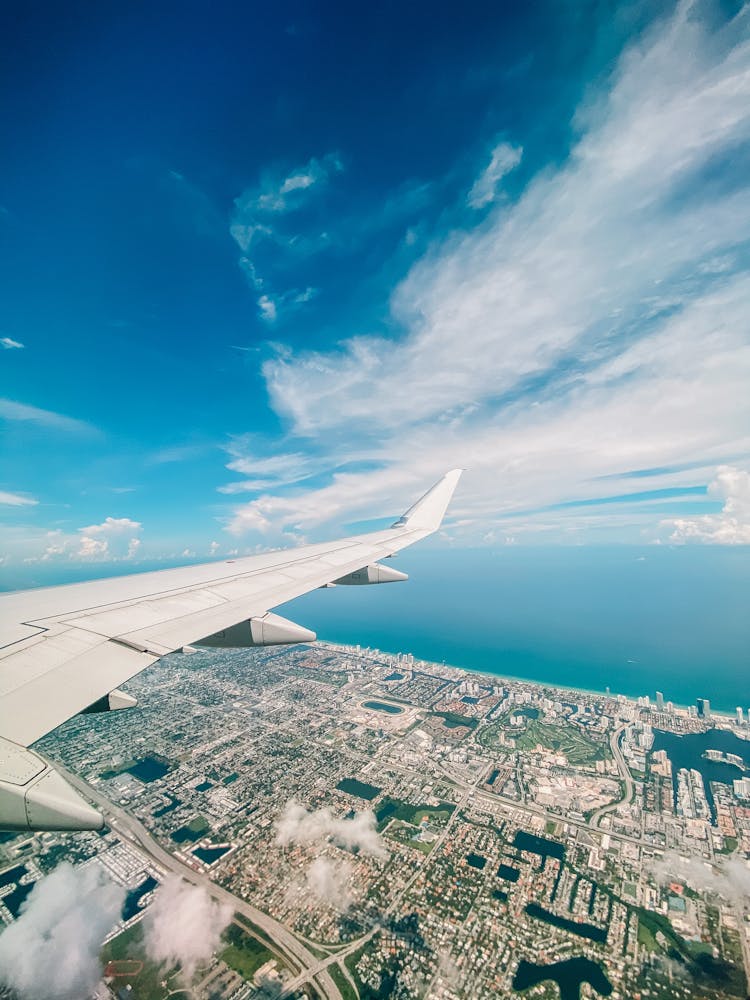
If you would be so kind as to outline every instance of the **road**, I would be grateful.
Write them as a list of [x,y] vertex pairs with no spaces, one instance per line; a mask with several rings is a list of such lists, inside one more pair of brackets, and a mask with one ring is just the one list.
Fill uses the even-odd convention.
[[322,962],[283,924],[213,882],[208,876],[194,870],[181,862],[159,844],[139,821],[111,802],[95,788],[56,762],[55,766],[74,787],[99,807],[111,827],[128,841],[137,844],[148,857],[162,868],[178,875],[192,884],[202,886],[215,900],[230,904],[235,911],[260,928],[295,971],[299,970],[300,984],[311,980],[320,994],[328,1000],[343,1000],[340,990],[326,969],[328,962]]
[[620,747],[620,736],[628,727],[624,725],[613,731],[610,737],[610,746],[622,778],[625,784],[625,793],[622,798],[606,805],[597,810],[591,815],[589,823],[592,828],[598,828],[601,817],[607,813],[616,809],[624,802],[628,802],[632,800],[634,785],[629,768],[623,757]]

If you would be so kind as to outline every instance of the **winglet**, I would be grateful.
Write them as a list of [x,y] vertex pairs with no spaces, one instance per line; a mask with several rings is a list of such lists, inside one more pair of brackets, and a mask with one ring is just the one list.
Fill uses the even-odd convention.
[[392,527],[406,527],[420,529],[430,532],[435,531],[439,528],[463,470],[455,469],[447,473],[394,523]]

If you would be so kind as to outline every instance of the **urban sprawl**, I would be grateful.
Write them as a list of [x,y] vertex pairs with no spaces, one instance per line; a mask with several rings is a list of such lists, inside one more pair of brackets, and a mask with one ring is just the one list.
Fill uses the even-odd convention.
[[[733,717],[713,715],[707,699],[690,708],[676,707],[660,693],[635,700],[501,679],[373,650],[322,644],[237,651],[188,651],[168,657],[129,684],[140,705],[132,710],[76,717],[39,744],[106,816],[102,833],[0,835],[0,927],[17,919],[34,884],[63,861],[100,868],[128,891],[121,921],[104,943],[99,998],[316,996],[336,1000],[431,997],[452,1000],[506,996],[745,997],[750,973],[750,728],[741,707]],[[213,958],[185,984],[178,970],[154,967],[142,949],[142,921],[167,874],[177,873],[233,907],[234,918]]]

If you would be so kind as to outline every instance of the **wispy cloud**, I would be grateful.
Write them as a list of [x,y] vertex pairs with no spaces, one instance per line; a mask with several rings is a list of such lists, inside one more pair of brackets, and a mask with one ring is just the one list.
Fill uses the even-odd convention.
[[[565,162],[540,172],[514,201],[492,206],[479,226],[467,218],[465,230],[436,242],[391,295],[391,320],[402,332],[397,338],[354,337],[330,351],[279,352],[262,366],[272,402],[291,434],[314,443],[329,466],[336,465],[341,445],[377,466],[376,471],[337,476],[328,487],[264,495],[237,509],[229,527],[236,532],[271,524],[303,525],[386,504],[455,464],[470,468],[454,513],[470,531],[485,531],[513,514],[584,498],[605,498],[616,493],[603,478],[639,468],[663,468],[653,488],[684,484],[684,474],[667,471],[691,463],[704,466],[708,482],[725,455],[750,456],[750,347],[746,330],[750,310],[748,177],[733,167],[735,150],[750,140],[750,48],[747,10],[716,32],[685,3],[623,53],[609,80],[580,107],[575,119],[578,137]],[[601,515],[569,509],[546,513],[538,525],[580,525],[584,531]],[[658,513],[622,512],[634,534],[658,530]],[[512,156],[504,150],[493,167],[496,178]]]
[[152,466],[188,462],[199,458],[216,447],[211,443],[204,442],[200,443],[191,443],[172,445],[161,448],[150,454],[146,459],[146,464]]
[[0,505],[14,506],[16,507],[33,506],[38,504],[38,500],[25,494],[14,493],[0,490]]
[[351,890],[352,870],[350,865],[344,861],[339,862],[329,858],[322,856],[315,859],[306,873],[306,880],[308,888],[321,901],[343,912],[349,909],[353,901]]
[[665,885],[678,880],[701,892],[710,892],[718,894],[741,905],[746,909],[750,906],[750,868],[739,858],[719,859],[716,865],[712,865],[696,857],[685,857],[673,850],[668,850],[658,859],[653,861],[650,869],[652,875],[657,882]]
[[268,235],[269,226],[259,222],[259,218],[292,212],[300,208],[313,189],[319,189],[328,182],[331,176],[343,171],[343,164],[337,153],[330,153],[321,158],[312,158],[304,165],[282,175],[266,173],[259,185],[247,189],[235,201],[235,210],[230,231],[242,250],[248,252],[255,235]]
[[307,477],[313,469],[313,458],[301,451],[289,452],[280,451],[274,454],[261,454],[258,450],[267,444],[256,435],[249,434],[233,437],[226,446],[226,451],[231,460],[226,464],[228,470],[250,478],[229,483],[219,487],[219,492],[229,495],[246,492],[255,492],[293,484]]
[[100,434],[99,430],[89,423],[54,412],[23,403],[0,397],[0,419],[11,421],[36,425],[49,429],[77,435],[96,436]]
[[324,227],[302,236],[295,219],[296,214],[314,198],[319,197],[332,177],[344,169],[338,154],[331,153],[321,158],[312,158],[304,165],[284,174],[266,174],[257,186],[248,188],[236,199],[230,232],[241,251],[240,266],[254,291],[258,293],[257,302],[260,318],[269,323],[274,323],[281,313],[301,306],[313,297],[315,289],[286,288],[279,290],[263,265],[271,247],[277,259],[289,255],[294,258],[316,253],[330,244]]
[[356,814],[349,818],[338,818],[327,808],[309,812],[301,803],[291,800],[285,807],[276,823],[276,842],[283,846],[298,844],[307,845],[320,844],[330,841],[343,848],[383,860],[389,857],[383,840],[377,831],[375,814],[369,810]]
[[513,146],[506,142],[500,142],[492,151],[489,164],[476,179],[467,197],[467,202],[470,207],[477,209],[482,208],[496,199],[501,180],[520,163],[522,155],[522,148]]
[[9,337],[5,336],[0,339],[0,346],[6,350],[11,350],[24,349],[25,345],[24,344]]

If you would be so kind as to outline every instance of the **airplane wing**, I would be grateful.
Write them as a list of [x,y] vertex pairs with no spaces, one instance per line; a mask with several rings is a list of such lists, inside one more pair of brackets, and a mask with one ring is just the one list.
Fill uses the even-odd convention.
[[249,557],[76,584],[0,595],[0,830],[56,830],[99,829],[103,817],[80,798],[54,768],[28,746],[77,713],[129,707],[136,701],[118,687],[161,657],[191,644],[235,648],[315,640],[315,634],[269,611],[298,596],[331,583],[347,585],[388,582],[406,579],[406,575],[376,562],[433,533],[439,527],[461,473],[454,469],[441,479],[389,529],[334,541]]

